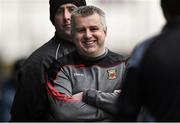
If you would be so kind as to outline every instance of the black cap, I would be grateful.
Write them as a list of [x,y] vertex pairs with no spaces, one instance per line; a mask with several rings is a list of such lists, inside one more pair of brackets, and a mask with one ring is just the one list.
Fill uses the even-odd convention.
[[54,18],[56,11],[58,8],[60,6],[64,4],[71,3],[77,6],[77,7],[84,6],[86,5],[86,1],[84,0],[51,0],[49,1],[50,7],[50,19],[53,24],[54,22]]
[[171,15],[172,16],[179,16],[180,14],[180,6],[179,2],[180,4],[179,0],[161,0],[161,6],[163,10],[164,13],[167,14]]

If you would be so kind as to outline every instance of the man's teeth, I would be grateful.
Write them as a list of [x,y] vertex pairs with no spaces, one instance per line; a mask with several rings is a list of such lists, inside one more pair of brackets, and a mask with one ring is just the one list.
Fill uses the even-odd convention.
[[85,44],[89,45],[94,43],[94,41],[89,41],[85,42]]

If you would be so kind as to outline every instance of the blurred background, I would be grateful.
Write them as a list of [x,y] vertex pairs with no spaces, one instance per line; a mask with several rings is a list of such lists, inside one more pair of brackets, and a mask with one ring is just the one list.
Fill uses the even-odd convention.
[[[32,52],[50,39],[54,34],[54,28],[51,23],[49,19],[49,0],[0,0],[0,60],[1,68],[7,72],[12,68],[12,64],[18,59],[24,57],[28,57]],[[125,54],[129,54],[137,43],[141,42],[145,38],[147,38],[159,31],[164,23],[164,21],[161,10],[159,4],[159,0],[87,0],[88,5],[95,5],[101,8],[105,11],[107,15],[108,35],[106,46],[116,52]]]
[[[0,0],[0,88],[4,80],[5,81],[11,76],[13,69],[14,65],[19,59],[26,58],[35,50],[49,40],[54,34],[54,28],[49,19],[49,0]],[[161,29],[165,22],[159,4],[159,0],[87,0],[87,4],[91,5],[95,5],[101,8],[106,12],[108,29],[108,35],[106,44],[111,50],[122,54],[129,55],[135,46],[146,38],[158,33]]]

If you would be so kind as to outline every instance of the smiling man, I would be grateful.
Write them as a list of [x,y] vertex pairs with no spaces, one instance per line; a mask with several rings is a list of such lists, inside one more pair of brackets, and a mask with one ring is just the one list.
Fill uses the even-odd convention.
[[114,104],[119,94],[121,83],[124,73],[126,67],[125,64],[125,57],[111,51],[105,47],[105,42],[107,34],[107,29],[105,19],[105,13],[100,9],[96,7],[92,6],[84,6],[74,10],[71,19],[72,34],[77,50],[55,61],[51,66],[48,72],[48,78],[47,85],[48,95],[50,103],[50,109],[52,113],[57,121],[110,121],[115,109],[114,108]]
[[90,57],[97,57],[105,53],[106,48],[105,48],[104,44],[107,31],[107,29],[105,23],[103,19],[101,21],[101,16],[96,13],[93,14],[86,17],[83,17],[83,14],[82,17],[73,16],[73,22],[74,26],[72,31],[73,37],[74,37],[76,42],[75,43],[79,53],[82,55]]

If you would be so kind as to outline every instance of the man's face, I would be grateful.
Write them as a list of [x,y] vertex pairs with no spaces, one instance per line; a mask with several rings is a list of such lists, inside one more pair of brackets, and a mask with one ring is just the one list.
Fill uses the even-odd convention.
[[106,33],[106,28],[102,25],[100,16],[99,15],[95,13],[95,14],[85,17],[76,16],[74,21],[73,36],[73,37],[75,41],[76,46],[79,52],[83,55],[90,57],[95,57],[99,56],[103,54],[105,50],[104,41],[105,43]]
[[60,37],[64,37],[69,39],[69,38],[71,35],[71,14],[74,9],[78,7],[73,4],[69,3],[67,4],[62,5],[57,9],[54,19],[54,25],[57,33]]

